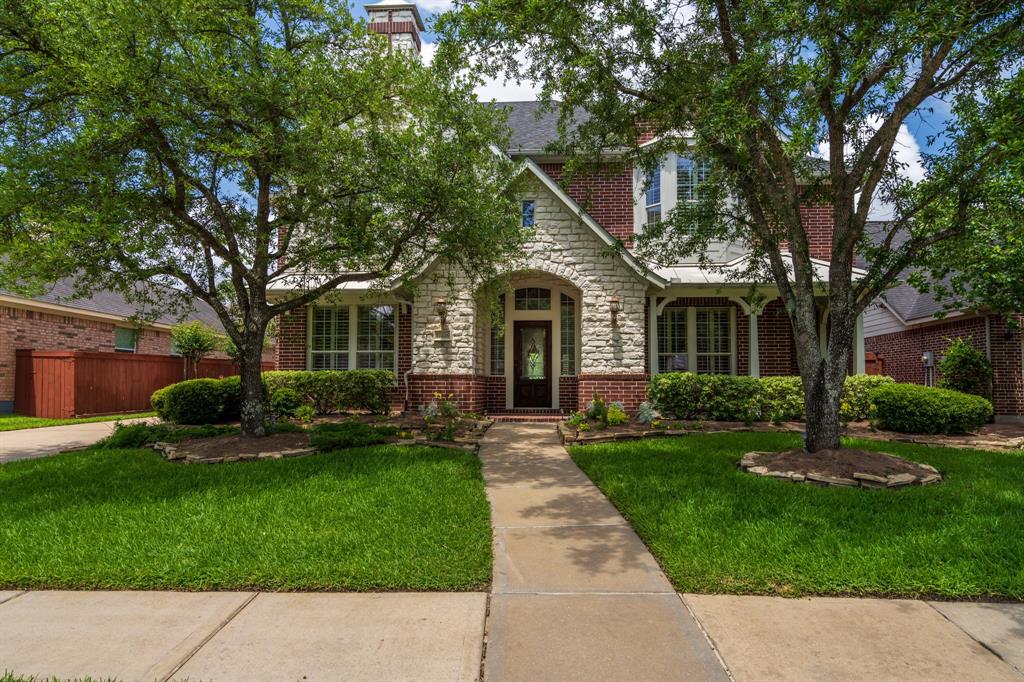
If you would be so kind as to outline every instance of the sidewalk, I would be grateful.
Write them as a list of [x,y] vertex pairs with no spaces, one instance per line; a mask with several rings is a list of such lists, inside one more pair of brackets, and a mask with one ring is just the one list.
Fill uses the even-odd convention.
[[[42,457],[73,449],[86,447],[110,435],[113,431],[116,421],[104,421],[26,429],[0,432],[0,464],[16,460]],[[120,423],[133,423],[156,419],[150,418],[125,419]]]
[[725,670],[698,626],[647,549],[605,497],[569,458],[551,425],[523,424],[496,424],[486,434],[480,452],[492,507],[494,531],[495,570],[488,623],[484,676],[488,682],[530,680],[728,680]]

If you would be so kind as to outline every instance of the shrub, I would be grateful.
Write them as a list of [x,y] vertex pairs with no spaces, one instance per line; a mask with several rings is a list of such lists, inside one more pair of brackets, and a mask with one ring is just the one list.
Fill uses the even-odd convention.
[[648,390],[650,399],[657,409],[678,419],[704,419],[738,421],[749,421],[757,416],[760,387],[758,379],[744,376],[718,375],[700,375],[689,372],[657,374],[651,380]]
[[270,408],[273,415],[281,417],[289,417],[294,416],[296,412],[302,405],[302,400],[298,393],[293,389],[286,387],[279,387],[272,391],[270,397]]
[[118,424],[112,434],[98,443],[96,447],[103,449],[123,449],[138,448],[158,442],[177,442],[188,439],[230,435],[239,433],[239,428],[235,426],[208,425],[188,427],[173,427],[162,424],[135,423],[130,425]]
[[161,419],[165,421],[171,420],[167,412],[166,397],[170,386],[155,390],[151,396],[151,404],[154,410]]
[[398,432],[396,428],[393,434],[387,429],[383,429],[359,422],[343,422],[332,424],[323,424],[313,427],[310,436],[310,444],[321,452],[333,451],[348,448],[369,446],[386,442],[386,437]]
[[603,398],[595,394],[592,401],[589,402],[586,407],[586,416],[590,419],[605,424],[607,423],[607,414],[608,408],[606,403]]
[[184,381],[172,385],[166,388],[163,398],[165,411],[169,420],[179,424],[206,424],[224,421],[226,393],[230,391],[230,386],[217,379],[204,378]]
[[[223,403],[221,417],[221,421],[236,421],[240,420],[241,414],[241,377],[237,375],[220,378],[223,399]],[[265,381],[263,387],[264,395],[267,395],[268,391]]]
[[628,423],[629,418],[624,409],[617,404],[613,404],[608,408],[606,417],[608,425],[616,425]]
[[311,422],[316,415],[314,408],[309,405],[302,405],[294,411],[294,416],[302,422],[307,424]]
[[958,338],[951,342],[939,363],[940,378],[939,387],[971,394],[991,399],[993,372],[992,365],[986,357],[970,343],[970,339]]
[[975,430],[989,421],[993,413],[992,404],[985,398],[947,389],[933,388],[911,384],[897,384],[893,383],[880,386],[871,391],[872,419],[877,428],[905,433],[932,434],[948,434],[965,433]]
[[586,423],[587,418],[586,414],[582,411],[575,411],[566,421],[567,424],[572,427],[578,427]]
[[841,416],[844,421],[859,421],[868,419],[870,413],[871,393],[877,387],[895,383],[892,377],[871,375],[856,375],[845,378],[844,391],[841,401],[842,412]]
[[805,415],[804,395],[802,381],[799,376],[762,377],[759,381],[760,394],[758,400],[758,413],[760,418],[767,421],[777,422],[803,420]]
[[361,370],[333,371],[272,371],[263,374],[264,380],[271,391],[285,387],[296,391],[304,403],[312,405],[318,414],[329,414],[349,410],[365,410],[380,414],[387,412],[390,404],[389,395],[395,383],[394,373],[388,370]]
[[636,417],[637,421],[642,424],[651,424],[658,419],[658,414],[653,404],[648,401],[644,401],[639,405]]

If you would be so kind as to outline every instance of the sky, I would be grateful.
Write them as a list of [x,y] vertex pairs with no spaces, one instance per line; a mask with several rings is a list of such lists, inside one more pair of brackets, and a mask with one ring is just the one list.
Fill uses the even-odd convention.
[[[922,151],[929,152],[929,138],[941,132],[943,124],[949,113],[948,107],[943,101],[930,102],[931,111],[918,112],[901,127],[895,146],[896,157],[905,165],[905,173],[912,181],[924,178],[925,170],[921,158]],[[539,88],[536,84],[528,82],[520,83],[489,79],[476,90],[477,96],[483,101],[519,101],[536,99]],[[423,46],[422,54],[425,60],[431,59],[436,48],[436,35],[430,31],[431,21],[437,14],[452,8],[452,0],[418,0],[417,4],[428,30],[421,35]],[[872,218],[881,220],[891,217],[891,212],[885,206],[879,205],[872,210]],[[356,11],[362,13],[361,3]]]

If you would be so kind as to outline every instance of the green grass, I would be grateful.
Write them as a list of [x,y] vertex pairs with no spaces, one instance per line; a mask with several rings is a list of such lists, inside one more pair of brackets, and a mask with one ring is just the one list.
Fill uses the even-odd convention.
[[0,432],[7,431],[75,424],[121,420],[155,416],[156,412],[139,412],[114,415],[61,419],[55,419],[25,416],[13,414],[6,414],[0,415]]
[[871,441],[848,441],[854,447],[884,451],[937,466],[946,479],[938,485],[891,490],[824,488],[754,476],[740,471],[735,464],[746,451],[780,450],[799,446],[799,438],[788,434],[746,433],[664,438],[575,447],[571,456],[623,513],[658,558],[678,590],[708,593],[901,595],[952,598],[1024,598],[1024,453],[994,453]]
[[491,530],[479,459],[467,452],[419,447],[377,446],[302,458],[215,465],[189,465],[167,462],[148,450],[90,450],[0,466],[0,588],[258,589],[275,590],[477,590],[487,587],[491,571]]

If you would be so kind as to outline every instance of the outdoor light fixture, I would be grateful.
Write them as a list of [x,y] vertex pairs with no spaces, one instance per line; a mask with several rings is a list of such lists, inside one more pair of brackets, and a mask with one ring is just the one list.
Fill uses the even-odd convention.
[[618,313],[622,311],[621,296],[614,295],[609,298],[609,308],[611,315],[611,324],[614,328],[618,326],[618,319],[617,321]]
[[447,314],[448,310],[447,306],[447,302],[445,298],[437,298],[434,307],[440,321],[440,325],[442,330],[446,328]]

